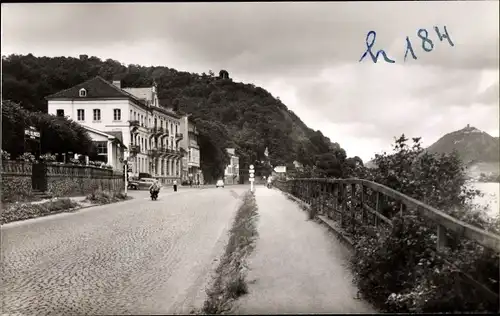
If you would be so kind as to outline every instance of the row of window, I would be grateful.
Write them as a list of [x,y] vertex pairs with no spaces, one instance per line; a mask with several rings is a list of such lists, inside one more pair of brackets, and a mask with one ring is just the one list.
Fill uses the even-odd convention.
[[[146,124],[145,116],[142,114],[135,112],[137,111],[130,110],[130,116],[131,120],[140,122],[141,126],[145,126]],[[174,124],[175,124],[175,133],[178,133],[178,128],[179,124],[178,122],[172,123],[171,121],[170,123],[170,127],[169,131],[173,132],[174,130]],[[159,125],[162,129],[164,126],[164,120],[160,118],[160,123]],[[158,121],[155,117],[154,122],[154,127],[158,126]],[[165,123],[165,128],[168,129],[169,125],[169,124],[166,120]],[[149,126],[152,126],[152,122],[150,117],[149,120]]]
[[[77,109],[77,121],[85,121],[85,110],[83,109]],[[113,109],[113,120],[116,121],[121,121],[121,109]],[[101,110],[99,109],[93,109],[93,121],[100,121],[101,119]],[[60,117],[64,117],[64,111],[63,109],[59,109],[56,111],[56,115]]]
[[[169,166],[165,160],[163,163],[159,163],[155,166],[160,169],[155,170],[161,175],[166,176],[179,176],[181,171],[181,166],[179,161],[175,161],[174,163],[170,165],[170,171]],[[153,165],[151,159],[145,158],[137,157],[136,163],[132,165],[132,172],[137,173],[144,172],[148,172],[153,174]]]
[[[153,148],[154,144],[153,140],[149,140],[146,138],[136,135],[137,136],[132,135],[132,144],[135,145],[139,145],[141,149],[142,152],[146,151],[150,148]],[[176,149],[176,144],[173,139],[172,137],[169,139],[165,139],[161,144],[157,142],[156,143],[156,147],[161,147],[159,146],[167,147],[171,149]]]

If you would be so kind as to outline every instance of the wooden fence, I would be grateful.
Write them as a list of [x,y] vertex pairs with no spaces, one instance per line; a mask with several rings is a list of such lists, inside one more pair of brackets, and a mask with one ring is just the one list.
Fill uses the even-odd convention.
[[[463,222],[443,212],[388,187],[371,181],[360,179],[296,179],[285,181],[276,180],[275,184],[279,189],[290,194],[313,208],[312,212],[317,212],[318,217],[323,217],[339,224],[341,233],[353,236],[357,234],[369,234],[374,236],[377,232],[384,228],[389,229],[394,225],[392,219],[397,213],[404,214],[409,210],[414,210],[416,214],[425,218],[435,225],[436,245],[436,251],[442,253],[445,248],[452,245],[453,241],[459,238],[465,238],[478,244],[487,252],[493,252],[500,255],[500,236],[491,233]],[[474,279],[471,275],[459,271],[463,279],[483,292],[486,299],[499,303],[499,296],[495,290]]]

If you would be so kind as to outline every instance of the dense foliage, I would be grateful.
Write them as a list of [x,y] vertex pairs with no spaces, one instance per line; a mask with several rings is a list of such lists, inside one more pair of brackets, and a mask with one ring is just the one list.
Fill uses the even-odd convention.
[[[10,159],[24,158],[23,154],[28,155],[27,151],[38,152],[41,147],[41,154],[50,153],[66,153],[70,152],[93,156],[95,153],[92,142],[84,128],[80,125],[70,120],[40,112],[30,112],[19,105],[11,101],[2,101],[2,150],[10,154]],[[41,146],[36,143],[30,143],[30,140],[24,142],[24,129],[30,126],[32,126],[41,132]],[[25,154],[25,147],[31,146],[31,148],[26,148]]]
[[[159,96],[162,104],[182,113],[190,113],[201,129],[200,152],[205,180],[214,179],[222,175],[228,158],[223,147],[234,147],[240,159],[240,169],[246,177],[246,170],[251,163],[256,166],[256,176],[270,174],[271,166],[291,164],[295,160],[299,161],[310,169],[318,162],[316,176],[346,176],[343,167],[346,157],[345,152],[338,144],[334,144],[319,131],[312,131],[278,99],[262,88],[253,85],[234,82],[230,79],[218,79],[213,72],[199,74],[182,72],[166,67],[145,67],[137,65],[126,66],[117,61],[109,59],[103,61],[96,57],[81,56],[77,58],[55,57],[35,57],[30,54],[25,56],[19,55],[11,55],[3,58],[3,98],[20,103],[26,110],[46,112],[47,106],[44,97],[75,85],[99,75],[107,80],[122,79],[122,87],[140,87],[151,85],[153,80],[157,83]],[[265,157],[264,153],[266,146],[269,150],[269,157]]]
[[[403,214],[392,217],[394,225],[393,230],[381,231],[377,237],[362,236],[356,243],[356,254],[353,258],[353,268],[356,273],[356,281],[361,293],[381,310],[392,312],[443,312],[458,311],[494,312],[498,311],[498,299],[487,300],[485,295],[460,276],[459,270],[465,272],[494,292],[498,294],[499,270],[498,255],[484,249],[471,241],[450,235],[450,247],[445,254],[436,254],[436,226],[414,210],[407,209]],[[407,145],[407,140],[404,135],[395,141],[395,154],[376,155],[375,161],[377,169],[357,170],[364,177],[378,182],[444,211],[456,218],[500,235],[500,222],[498,218],[492,219],[487,216],[484,209],[472,204],[472,199],[480,193],[465,186],[465,171],[456,153],[437,155],[423,152],[419,138],[414,138],[412,146]],[[389,202],[384,207],[391,207]]]

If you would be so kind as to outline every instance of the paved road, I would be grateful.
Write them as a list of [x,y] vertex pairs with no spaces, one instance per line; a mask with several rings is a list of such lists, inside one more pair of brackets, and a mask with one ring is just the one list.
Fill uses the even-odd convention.
[[1,240],[3,263],[2,291],[4,295],[3,313],[21,313],[26,315],[69,314],[152,314],[189,313],[192,307],[201,307],[205,294],[205,287],[210,275],[223,251],[229,229],[242,195],[249,186],[236,186],[223,189],[193,189],[176,192],[161,192],[159,201],[151,201],[145,191],[130,192],[136,199],[116,204],[91,208],[72,214],[65,214],[3,226],[1,230]]

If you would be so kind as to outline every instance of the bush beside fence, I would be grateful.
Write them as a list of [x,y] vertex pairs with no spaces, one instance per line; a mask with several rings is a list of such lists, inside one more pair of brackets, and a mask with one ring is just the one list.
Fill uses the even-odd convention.
[[[124,190],[124,178],[123,173],[99,167],[70,164],[65,164],[49,163],[47,166],[47,193],[55,197],[68,196],[81,196],[89,194],[97,190],[114,192],[118,193]],[[28,201],[34,198],[32,187],[32,163],[28,162],[10,161],[2,161],[2,178],[0,182],[1,188],[2,202]]]

